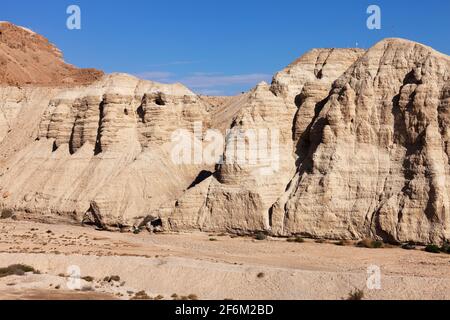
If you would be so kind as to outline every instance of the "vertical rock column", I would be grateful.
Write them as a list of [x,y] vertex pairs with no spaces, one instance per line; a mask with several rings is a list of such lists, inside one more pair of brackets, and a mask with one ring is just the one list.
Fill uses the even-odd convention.
[[89,143],[94,149],[96,142],[99,125],[99,121],[101,112],[101,97],[95,96],[88,96],[80,100],[75,101],[73,108],[76,113],[76,118],[73,127],[70,143],[70,149],[71,153],[74,153],[86,143]]
[[97,154],[107,151],[119,152],[123,152],[127,150],[140,150],[140,145],[138,141],[136,123],[136,116],[132,103],[133,99],[132,97],[118,94],[105,94],[100,107],[100,125],[95,150]]

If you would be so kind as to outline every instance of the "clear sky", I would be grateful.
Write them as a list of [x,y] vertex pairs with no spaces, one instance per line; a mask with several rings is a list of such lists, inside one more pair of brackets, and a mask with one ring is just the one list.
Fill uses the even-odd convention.
[[[159,0],[38,0],[1,0],[0,19],[27,27],[47,37],[63,51],[67,61],[80,67],[95,67],[108,72],[124,72],[163,82],[182,82],[198,93],[231,95],[249,89],[262,80],[270,81],[273,74],[281,69],[310,49],[317,47],[358,47],[368,48],[385,37],[402,37],[429,45],[442,52],[450,54],[450,0],[381,0],[377,1],[355,0],[308,0]],[[381,30],[369,30],[366,25],[367,7],[376,3],[381,9]],[[81,30],[69,30],[66,26],[67,15],[66,10],[73,3],[81,8]]]

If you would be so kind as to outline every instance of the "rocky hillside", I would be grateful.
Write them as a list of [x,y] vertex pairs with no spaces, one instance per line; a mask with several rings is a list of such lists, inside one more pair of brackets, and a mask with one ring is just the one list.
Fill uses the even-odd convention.
[[[423,45],[402,39],[386,39],[366,51],[358,49],[313,49],[273,77],[272,84],[261,83],[249,92],[232,98],[220,99],[200,97],[181,85],[164,85],[122,74],[107,75],[85,86],[57,88],[2,86],[0,98],[4,120],[0,123],[1,139],[0,191],[2,208],[14,209],[18,218],[76,223],[89,222],[105,228],[131,228],[159,219],[163,229],[171,231],[191,231],[195,230],[244,233],[266,232],[280,236],[298,234],[315,238],[345,239],[378,238],[390,241],[442,242],[450,237],[449,163],[450,81],[450,58]],[[240,163],[226,161],[235,145],[226,142],[223,154],[224,163],[215,165],[200,163],[179,165],[171,157],[173,132],[182,128],[192,133],[195,122],[206,128],[235,132],[263,129],[277,131],[279,161],[274,168],[259,152],[257,161]],[[197,135],[192,144],[205,146],[207,138]],[[255,149],[256,145],[247,139],[243,151]],[[26,72],[31,78],[40,73],[25,65]],[[22,57],[16,49],[7,52],[10,57]],[[46,51],[48,55],[60,56],[54,48]],[[44,64],[42,74],[52,71]],[[26,80],[40,85],[46,81]]]
[[[450,58],[420,44],[400,39],[387,39],[377,44],[366,52],[354,50],[313,50],[275,77],[271,86],[263,84],[254,89],[236,117],[235,125],[247,127],[270,126],[281,131],[281,171],[267,177],[262,176],[251,166],[232,165],[219,167],[214,176],[184,195],[172,210],[166,210],[168,225],[176,229],[193,229],[248,232],[260,230],[283,236],[297,234],[318,238],[343,239],[359,239],[365,237],[376,237],[389,241],[442,242],[450,237],[449,166],[448,131],[450,92]],[[291,111],[295,105],[295,114]]]
[[171,147],[170,141],[172,132],[180,128],[192,131],[192,124],[196,121],[209,123],[208,105],[182,85],[164,85],[138,79],[128,75],[112,74],[87,87],[64,89],[54,92],[44,103],[34,105],[33,114],[40,114],[38,122],[26,126],[38,126],[29,132],[29,137],[18,151],[3,150],[17,139],[15,134],[7,134],[0,146],[1,153],[9,153],[1,169],[0,188],[3,195],[3,204],[10,207],[26,218],[45,220],[82,221],[92,206],[102,213],[102,225],[131,225],[143,218],[148,211],[176,198],[194,181],[203,168],[197,165],[180,166],[172,162],[170,155]]
[[64,62],[61,51],[54,46],[45,38],[26,28],[16,26],[8,22],[0,22],[0,84],[16,85],[44,85],[48,86],[77,85],[89,84],[101,78],[104,72],[93,69],[79,69]]

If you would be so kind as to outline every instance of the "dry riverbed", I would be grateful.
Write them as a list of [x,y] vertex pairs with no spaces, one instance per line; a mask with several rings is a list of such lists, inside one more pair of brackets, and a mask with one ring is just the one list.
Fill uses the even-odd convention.
[[[421,250],[406,250],[399,248],[371,249],[308,241],[302,243],[288,242],[284,239],[269,239],[260,241],[250,238],[234,237],[201,233],[185,234],[150,234],[146,232],[139,234],[104,232],[76,226],[42,224],[0,219],[0,268],[16,264],[32,266],[36,272],[0,277],[0,299],[237,299],[346,299],[351,291],[358,289],[364,291],[364,299],[450,299],[450,255],[428,253]],[[381,269],[381,289],[367,289],[368,270],[372,265]],[[74,270],[79,270],[81,279],[70,277]]]

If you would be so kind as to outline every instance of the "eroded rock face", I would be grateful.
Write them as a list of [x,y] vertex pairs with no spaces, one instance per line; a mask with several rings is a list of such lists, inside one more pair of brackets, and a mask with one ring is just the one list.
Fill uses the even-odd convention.
[[[251,113],[251,119],[262,118],[261,123],[280,127],[280,140],[285,146],[280,153],[286,156],[282,161],[281,172],[267,179],[259,175],[251,175],[251,166],[221,166],[213,177],[198,189],[186,193],[168,219],[168,223],[182,229],[184,224],[179,221],[190,216],[188,227],[208,230],[250,232],[265,230],[276,235],[300,234],[317,238],[356,239],[375,237],[390,241],[442,242],[449,239],[450,233],[448,187],[448,116],[450,75],[449,57],[417,43],[399,39],[388,39],[379,43],[366,52],[359,50],[335,50],[313,51],[275,77],[270,89],[259,86],[235,119],[244,119]],[[298,107],[294,116],[289,112],[294,104]],[[233,123],[245,128],[245,121]],[[267,115],[268,105],[272,107],[272,114]],[[287,152],[290,144],[293,149],[292,155]],[[286,128],[293,133],[289,140]],[[195,209],[195,202],[202,203]],[[249,127],[259,126],[253,122]],[[289,172],[295,172],[289,179]]]
[[[390,241],[442,242],[450,239],[449,184],[450,58],[423,45],[400,39],[386,39],[367,51],[356,49],[314,49],[274,76],[272,84],[261,83],[249,92],[235,97],[218,100],[197,96],[182,85],[164,85],[121,74],[105,76],[89,85],[64,87],[1,87],[0,148],[0,187],[1,205],[32,219],[71,222],[89,221],[103,227],[142,226],[151,218],[160,221],[164,230],[183,231],[201,230],[222,232],[253,233],[262,231],[281,236],[297,234],[318,238],[353,239],[376,237]],[[205,144],[205,135],[193,129],[200,122],[203,129],[216,129],[227,137],[221,163],[215,166],[204,163],[182,164],[174,163],[172,134],[180,129],[196,133],[192,143],[196,146]],[[239,144],[233,137],[243,134],[243,143]],[[244,155],[242,162],[235,158],[239,153]]]
[[[204,230],[235,231],[245,233],[268,230],[273,230],[274,218],[271,207],[283,193],[296,171],[297,153],[297,141],[315,116],[316,104],[326,98],[333,82],[337,76],[341,75],[360,57],[364,54],[364,50],[352,49],[316,49],[306,54],[275,76],[272,85],[261,83],[240,102],[240,108],[231,125],[232,132],[266,131],[267,143],[257,140],[247,139],[243,149],[247,157],[243,164],[236,161],[227,162],[227,154],[230,148],[236,148],[234,144],[227,145],[224,152],[225,163],[219,166],[217,172],[209,181],[209,188],[205,183],[194,190],[186,193],[172,210],[164,210],[170,213],[167,218],[168,224],[178,229],[188,229],[193,227]],[[267,146],[269,158],[257,157],[255,164],[247,159],[252,150],[257,152]],[[271,144],[273,137],[277,142],[276,146]],[[179,222],[189,220],[189,225]]]
[[331,93],[300,143],[307,145],[300,150],[305,154],[296,175],[286,192],[272,208],[279,224],[273,228],[281,234],[300,233],[316,237],[341,238],[360,238],[366,236],[374,236],[396,241],[441,242],[449,238],[449,220],[448,181],[449,175],[447,141],[447,131],[450,71],[449,57],[416,43],[398,39],[388,39],[374,46],[334,83]]
[[[192,131],[192,124],[196,121],[209,124],[208,106],[197,96],[181,85],[164,85],[138,79],[127,75],[113,74],[89,86],[54,91],[45,104],[37,105],[41,112],[36,140],[30,141],[17,152],[6,159],[0,179],[0,187],[6,195],[2,204],[21,212],[27,212],[28,217],[81,221],[92,206],[96,207],[103,225],[131,225],[138,222],[150,212],[168,201],[174,201],[192,182],[204,167],[199,165],[179,165],[173,162],[171,156],[171,133],[180,127]],[[7,134],[5,143],[11,138]]]
[[0,85],[19,85],[62,86],[85,85],[90,84],[98,80],[103,76],[104,72],[94,69],[80,69],[64,62],[61,51],[53,45],[44,37],[26,28],[14,25],[8,22],[0,22]]

